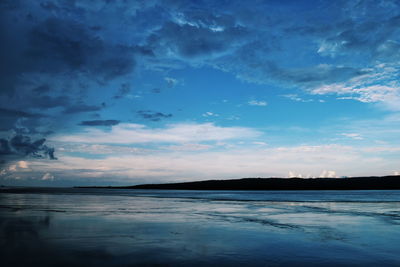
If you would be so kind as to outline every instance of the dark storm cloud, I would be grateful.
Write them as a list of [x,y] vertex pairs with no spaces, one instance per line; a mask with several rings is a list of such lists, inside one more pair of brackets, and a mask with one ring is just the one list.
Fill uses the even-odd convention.
[[133,51],[138,54],[145,56],[147,56],[151,57],[155,56],[153,50],[148,47],[144,46],[137,45],[132,47],[132,51]]
[[44,85],[39,86],[33,89],[32,91],[37,94],[40,95],[47,93],[49,93],[51,89],[50,88],[48,85],[44,84]]
[[144,119],[152,121],[159,121],[163,119],[169,118],[173,116],[172,114],[166,114],[159,112],[157,112],[149,110],[139,110],[137,113],[138,115]]
[[27,61],[27,66],[49,72],[72,71],[80,71],[85,72],[90,75],[95,75],[106,80],[130,73],[135,65],[135,61],[133,57],[134,49],[127,47],[116,45],[110,45],[88,31],[85,25],[75,21],[63,20],[56,18],[50,18],[35,26],[28,34],[28,47],[24,54]]
[[[143,46],[119,44],[100,37],[89,30],[86,24],[82,23],[76,16],[80,13],[85,15],[85,9],[75,7],[73,3],[68,4],[56,1],[49,1],[41,4],[42,8],[54,10],[56,6],[59,13],[56,17],[52,13],[44,14],[35,8],[35,4],[29,3],[30,11],[44,17],[44,19],[36,19],[34,23],[25,22],[20,13],[6,12],[1,21],[9,28],[1,27],[0,32],[3,41],[0,45],[2,56],[1,72],[2,76],[1,82],[2,92],[13,92],[16,88],[20,75],[32,72],[55,73],[63,73],[68,72],[72,73],[83,74],[96,80],[100,79],[104,81],[128,74],[134,69],[136,63],[133,55],[138,54],[151,56],[152,51]],[[51,92],[48,85],[43,85],[32,90],[40,94]],[[17,25],[12,21],[18,18]]]
[[13,118],[35,118],[44,117],[45,115],[34,113],[27,112],[25,111],[9,109],[4,108],[0,108],[0,118],[8,117]]
[[[66,83],[74,82],[78,84],[97,84],[104,87],[109,81],[131,73],[136,65],[135,54],[145,57],[153,56],[151,49],[135,43],[131,44],[121,43],[99,35],[100,28],[95,32],[92,26],[81,20],[91,12],[77,2],[53,1],[36,2],[26,1],[2,1],[0,7],[0,40],[0,98],[0,119],[2,131],[11,130],[27,134],[38,133],[48,133],[55,129],[47,129],[51,124],[53,128],[62,125],[65,115],[97,111],[101,110],[104,106],[94,104],[87,100],[84,95],[86,88],[73,88]],[[37,113],[47,113],[49,109],[58,107],[62,109],[51,113],[46,120],[39,120],[43,117]],[[37,83],[29,88],[31,82]],[[103,21],[99,20],[97,22],[101,25]]]
[[16,135],[8,140],[4,138],[0,139],[0,155],[2,155],[2,160],[7,159],[7,157],[14,159],[28,156],[36,158],[48,158],[53,160],[57,159],[54,154],[55,150],[52,148],[44,144],[46,140],[44,138],[34,141],[33,142],[29,136],[20,135]]
[[[28,112],[20,110],[8,109],[4,108],[0,108],[0,131],[6,131],[10,130],[19,131],[25,127],[20,127],[18,124],[19,121],[24,120],[28,121],[33,125],[37,125],[41,119],[46,117],[46,115],[40,114],[38,113]],[[24,132],[26,132],[25,129]]]
[[66,107],[64,112],[67,114],[81,113],[84,112],[92,112],[101,110],[104,106],[105,105],[100,106],[90,105],[88,105],[84,103],[79,103],[77,104],[76,104]]
[[36,97],[31,97],[30,100],[30,104],[32,108],[45,109],[47,109],[57,107],[64,107],[69,105],[70,101],[70,99],[66,96],[59,96],[55,97],[49,96],[40,96]]
[[78,125],[87,126],[113,126],[118,124],[121,122],[118,120],[93,120],[89,121],[83,121]]
[[0,154],[3,155],[7,155],[12,154],[12,153],[8,140],[2,139],[0,139]]

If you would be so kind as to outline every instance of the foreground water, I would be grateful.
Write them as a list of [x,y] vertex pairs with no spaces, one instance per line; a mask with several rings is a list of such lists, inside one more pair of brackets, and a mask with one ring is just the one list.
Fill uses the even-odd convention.
[[95,189],[44,189],[31,189],[1,190],[0,195],[0,261],[2,266],[142,266],[150,265],[173,266],[245,265],[254,266],[286,266],[290,265],[319,266],[357,265],[364,266],[400,266],[400,191],[205,191],[178,191]]

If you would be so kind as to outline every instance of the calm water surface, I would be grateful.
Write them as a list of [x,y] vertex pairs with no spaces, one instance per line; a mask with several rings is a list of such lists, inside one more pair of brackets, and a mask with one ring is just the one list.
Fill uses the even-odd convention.
[[204,191],[180,191],[93,189],[30,189],[0,190],[0,254],[2,266],[205,266],[217,264],[223,266],[241,265],[250,266],[339,266],[400,266],[400,191]]

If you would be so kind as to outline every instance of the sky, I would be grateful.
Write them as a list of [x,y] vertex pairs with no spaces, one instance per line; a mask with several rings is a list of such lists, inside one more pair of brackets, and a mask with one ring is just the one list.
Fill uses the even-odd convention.
[[400,174],[400,52],[400,1],[390,0],[312,1],[290,0],[210,1],[146,0],[141,1],[15,0],[2,0],[0,8],[0,183],[6,185],[53,186],[94,185],[125,185],[250,177],[341,177]]

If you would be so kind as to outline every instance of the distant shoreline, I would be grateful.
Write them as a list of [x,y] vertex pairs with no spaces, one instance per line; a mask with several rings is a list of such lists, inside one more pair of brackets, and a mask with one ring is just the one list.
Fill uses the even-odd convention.
[[145,184],[130,186],[76,186],[73,188],[91,188],[114,189],[147,189],[170,190],[396,190],[400,189],[400,176],[385,176],[379,177],[375,176],[369,177],[335,178],[248,178],[224,180],[211,180],[190,182],[155,184]]

